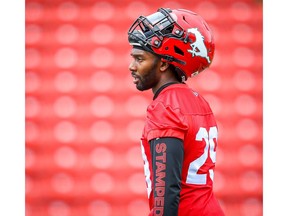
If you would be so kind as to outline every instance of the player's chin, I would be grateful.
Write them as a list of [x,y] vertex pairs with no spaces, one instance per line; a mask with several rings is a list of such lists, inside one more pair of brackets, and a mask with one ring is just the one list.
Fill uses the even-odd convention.
[[137,82],[136,85],[137,90],[142,91],[144,91],[148,89],[149,88],[147,88],[143,85],[141,84],[143,83]]
[[136,85],[137,90],[142,91],[147,90],[138,85]]

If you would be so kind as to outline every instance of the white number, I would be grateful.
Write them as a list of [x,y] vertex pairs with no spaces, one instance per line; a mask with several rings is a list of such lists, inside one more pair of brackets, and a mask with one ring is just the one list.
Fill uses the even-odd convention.
[[[216,126],[209,128],[209,132],[204,128],[200,127],[200,128],[196,135],[196,141],[200,141],[204,139],[206,144],[204,149],[204,153],[201,156],[190,163],[187,176],[186,183],[192,184],[196,184],[200,185],[202,184],[206,184],[207,178],[206,174],[197,174],[197,173],[200,168],[204,164],[208,157],[208,151],[209,151],[212,162],[215,163],[216,161],[216,153],[215,148],[214,137],[217,141],[218,136],[218,132]],[[214,172],[211,168],[209,171],[210,178],[213,180],[214,176]],[[210,146],[210,150],[209,149]]]

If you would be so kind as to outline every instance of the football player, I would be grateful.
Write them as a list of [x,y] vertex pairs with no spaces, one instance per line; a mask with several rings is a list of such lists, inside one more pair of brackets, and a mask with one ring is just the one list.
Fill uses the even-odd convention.
[[156,13],[146,16],[139,16],[131,26],[128,32],[128,41],[131,46],[131,54],[132,58],[129,68],[137,89],[141,91],[151,89],[154,95],[153,99],[147,109],[147,116],[141,140],[141,144],[150,210],[149,216],[223,216],[224,214],[213,192],[213,183],[217,144],[218,128],[212,111],[206,100],[197,92],[191,89],[185,82],[189,77],[194,76],[209,67],[213,59],[215,46],[211,30],[202,17],[191,11],[180,9],[159,8]]

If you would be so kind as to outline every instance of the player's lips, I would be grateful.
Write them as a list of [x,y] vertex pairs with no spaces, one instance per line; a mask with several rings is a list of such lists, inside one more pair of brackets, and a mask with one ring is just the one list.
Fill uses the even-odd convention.
[[132,77],[134,78],[133,81],[134,84],[137,84],[139,81],[139,77],[136,75],[132,73]]

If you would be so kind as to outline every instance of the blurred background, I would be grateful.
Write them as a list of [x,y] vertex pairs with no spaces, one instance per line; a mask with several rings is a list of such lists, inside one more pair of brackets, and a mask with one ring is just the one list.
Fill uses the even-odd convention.
[[150,0],[141,1],[91,0],[26,0],[25,5],[25,102],[25,131],[26,135],[25,156],[25,186],[26,216],[148,216],[148,205],[142,160],[139,141],[144,123],[146,108],[152,99],[152,92],[138,92],[135,88],[128,67],[130,60],[130,47],[127,41],[127,32],[131,24],[138,16],[153,13],[160,7],[185,8],[200,14],[214,31],[216,48],[214,60],[210,68],[186,83],[203,95],[209,102],[214,112],[219,128],[219,134],[214,185],[214,190],[227,216],[261,216],[263,212],[262,131],[263,91],[262,86],[263,25],[262,0],[200,0],[178,1]]

